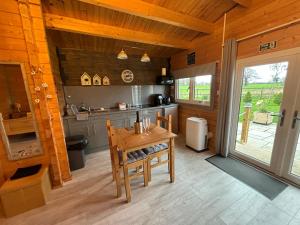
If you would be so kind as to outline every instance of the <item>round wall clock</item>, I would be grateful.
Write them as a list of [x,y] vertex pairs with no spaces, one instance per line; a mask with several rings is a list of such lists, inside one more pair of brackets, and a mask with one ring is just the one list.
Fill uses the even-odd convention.
[[134,77],[134,76],[131,70],[123,70],[121,75],[122,79],[125,83],[131,83],[133,81]]

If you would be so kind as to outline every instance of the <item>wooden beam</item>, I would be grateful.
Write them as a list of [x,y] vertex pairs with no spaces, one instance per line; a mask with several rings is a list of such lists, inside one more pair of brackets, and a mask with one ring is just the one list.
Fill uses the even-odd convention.
[[233,1],[242,6],[246,8],[249,8],[251,4],[251,0],[233,0]]
[[48,29],[52,29],[57,30],[70,32],[84,34],[95,36],[111,38],[120,40],[124,40],[143,43],[164,46],[182,49],[187,49],[189,45],[189,42],[180,39],[176,39],[171,37],[163,37],[162,35],[150,33],[143,32],[127,29],[121,28],[114,26],[106,25],[73,18],[61,16],[53,14],[44,14],[46,26]]
[[214,29],[214,24],[191,16],[176,12],[160,6],[152,4],[139,0],[132,0],[128,1],[120,0],[79,0],[79,1],[107,8],[129,14],[160,22],[179,27],[188,29],[193,30],[204,33],[212,33]]

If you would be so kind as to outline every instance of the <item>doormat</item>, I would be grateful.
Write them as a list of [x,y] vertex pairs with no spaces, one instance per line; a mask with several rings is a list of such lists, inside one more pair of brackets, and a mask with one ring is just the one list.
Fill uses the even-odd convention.
[[262,172],[237,160],[230,158],[225,158],[217,155],[206,159],[209,162],[225,172],[232,176],[251,187],[265,196],[271,200],[275,199],[288,185]]

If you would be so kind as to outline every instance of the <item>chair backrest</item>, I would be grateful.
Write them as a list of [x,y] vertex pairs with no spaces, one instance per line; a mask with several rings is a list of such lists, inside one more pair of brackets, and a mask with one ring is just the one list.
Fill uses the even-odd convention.
[[[117,149],[114,138],[113,139],[114,133],[114,129],[111,124],[111,122],[112,121],[108,120],[106,122],[107,133],[109,145],[110,153],[112,158],[111,158],[113,161],[115,154],[116,156],[117,150]],[[116,157],[115,160],[118,160]]]
[[165,125],[166,123],[166,129],[170,132],[172,132],[172,115],[169,115],[166,117],[161,116],[160,112],[157,112],[156,117],[156,122],[157,126],[161,126],[162,121]]

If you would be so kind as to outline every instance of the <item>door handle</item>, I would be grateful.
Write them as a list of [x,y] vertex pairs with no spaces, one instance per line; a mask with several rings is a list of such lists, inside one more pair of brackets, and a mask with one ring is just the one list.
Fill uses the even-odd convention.
[[271,114],[271,116],[275,116],[280,118],[280,126],[283,126],[286,113],[286,111],[284,108],[281,113],[273,114]]
[[292,125],[292,129],[294,129],[296,126],[297,121],[300,121],[300,117],[298,117],[298,113],[297,109],[294,113],[294,116]]

